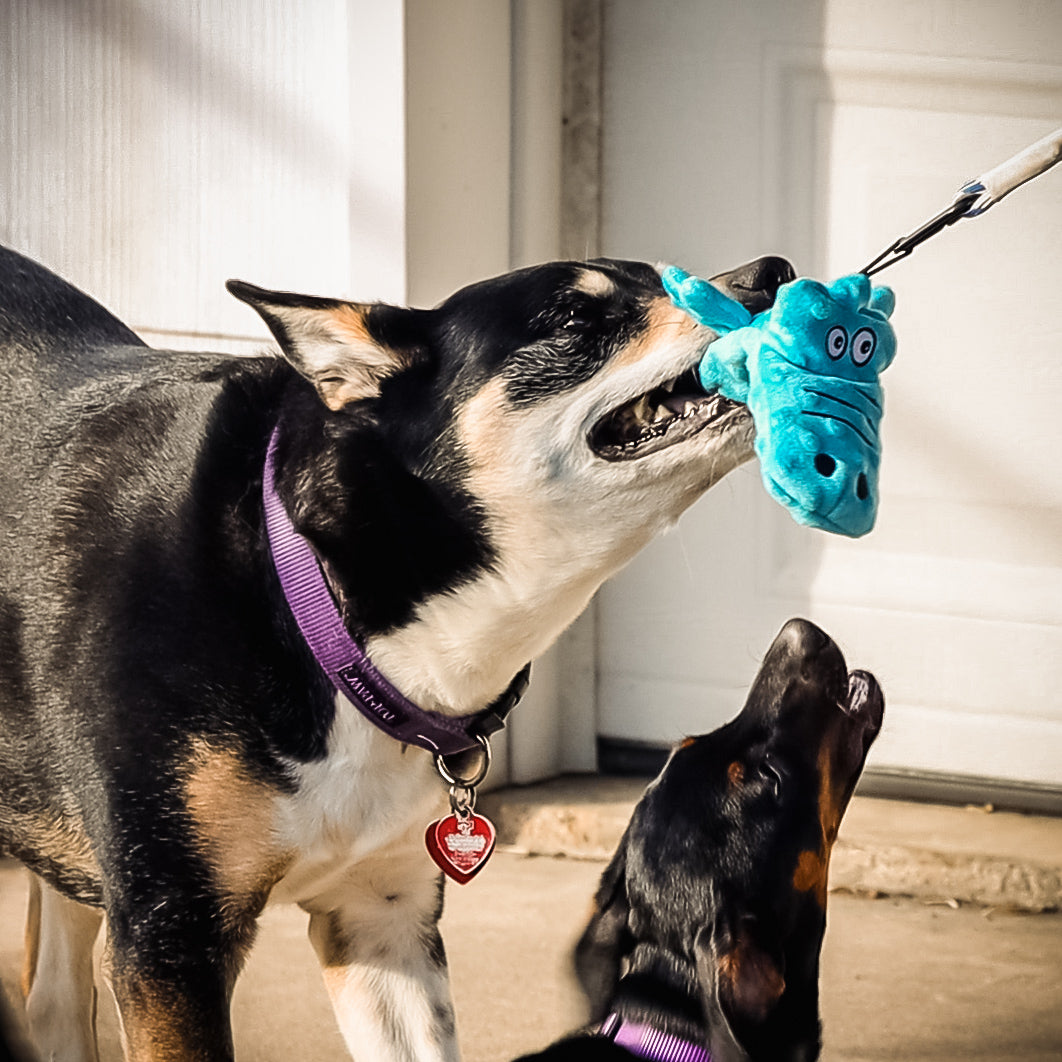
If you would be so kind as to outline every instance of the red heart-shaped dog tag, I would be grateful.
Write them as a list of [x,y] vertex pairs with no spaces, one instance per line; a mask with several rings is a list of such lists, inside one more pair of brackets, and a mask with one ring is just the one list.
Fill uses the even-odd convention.
[[494,849],[496,838],[495,828],[489,820],[469,810],[465,815],[451,814],[430,824],[426,830],[425,841],[429,853],[438,866],[453,880],[462,884],[467,883],[484,865]]

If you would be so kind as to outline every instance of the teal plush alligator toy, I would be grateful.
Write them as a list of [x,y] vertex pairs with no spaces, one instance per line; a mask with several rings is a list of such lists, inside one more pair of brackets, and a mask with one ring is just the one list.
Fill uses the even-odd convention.
[[784,506],[798,523],[852,537],[863,536],[874,526],[877,507],[883,396],[879,375],[895,357],[896,341],[889,319],[896,301],[889,287],[874,287],[864,273],[843,277],[828,285],[803,277],[780,287],[773,307],[755,316],[707,281],[670,266],[663,274],[664,285],[673,302],[720,336],[709,345],[698,370],[702,387],[748,405],[756,428],[755,447],[767,493]]
[[698,368],[702,386],[749,406],[756,428],[755,444],[766,489],[799,523],[856,538],[868,532],[875,524],[880,446],[879,430],[883,409],[879,375],[895,357],[896,341],[889,320],[895,304],[890,288],[873,287],[868,277],[906,258],[922,243],[960,220],[980,216],[1016,188],[1062,161],[1061,127],[976,178],[965,182],[948,207],[886,248],[859,273],[841,278],[828,286],[803,277],[781,287],[771,309],[755,316],[706,281],[673,267],[663,273],[664,286],[675,303],[721,337],[710,344]]

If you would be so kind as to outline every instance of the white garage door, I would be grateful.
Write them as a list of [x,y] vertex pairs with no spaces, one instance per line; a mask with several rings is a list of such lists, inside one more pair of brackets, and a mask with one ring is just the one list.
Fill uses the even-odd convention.
[[[850,664],[874,669],[887,690],[887,726],[870,762],[881,773],[996,779],[1045,791],[1062,787],[1062,300],[1062,166],[1020,190],[982,219],[962,222],[880,277],[897,292],[898,358],[887,375],[879,526],[855,543],[798,527],[761,492],[755,466],[738,471],[602,593],[599,606],[599,734],[606,739],[661,744],[732,716],[771,636],[789,615],[804,614],[828,628],[846,651]],[[654,4],[626,0],[607,4],[604,241],[606,253],[666,258],[707,274],[767,251],[789,255],[800,272],[828,278],[856,270],[894,239],[947,205],[958,185],[1062,124],[1062,4],[968,3],[958,9],[940,0],[914,5],[837,3]],[[645,209],[659,187],[657,214]]]

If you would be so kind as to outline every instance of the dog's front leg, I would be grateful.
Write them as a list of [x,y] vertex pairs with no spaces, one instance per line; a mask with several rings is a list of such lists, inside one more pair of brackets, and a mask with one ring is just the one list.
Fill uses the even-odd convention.
[[205,887],[196,895],[174,892],[149,907],[119,903],[108,905],[106,964],[119,1015],[126,1062],[232,1062],[234,1052],[229,1013],[232,990],[245,953],[254,934],[254,916],[249,912],[239,918]]
[[341,884],[302,904],[311,914],[309,934],[322,965],[324,979],[342,1033],[353,1058],[367,1062],[456,1062],[459,1056],[446,958],[438,927],[443,895],[441,878],[421,845],[407,842],[362,860],[345,875]]

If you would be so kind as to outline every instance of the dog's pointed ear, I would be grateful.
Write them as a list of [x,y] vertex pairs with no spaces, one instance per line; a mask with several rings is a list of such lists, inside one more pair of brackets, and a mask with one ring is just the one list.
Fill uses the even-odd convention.
[[[695,941],[696,962],[705,1004],[721,1021],[717,1025],[733,1044],[727,1045],[730,1052],[740,1044],[734,1029],[762,1023],[780,999],[785,989],[784,960],[780,950],[773,948],[755,917],[746,916],[732,922],[719,916],[713,925],[701,929]],[[720,1050],[719,1057],[732,1057],[727,1052]]]
[[286,359],[304,376],[313,383],[325,404],[334,412],[355,401],[378,395],[381,381],[411,365],[426,347],[426,320],[430,312],[377,304],[363,304],[263,289],[242,281],[228,280],[226,290],[258,312],[278,342]]
[[620,979],[622,963],[634,944],[628,923],[630,911],[626,885],[626,844],[622,843],[603,874],[595,897],[592,915],[576,947],[574,959],[576,975],[590,1005],[591,1020],[602,1020]]

